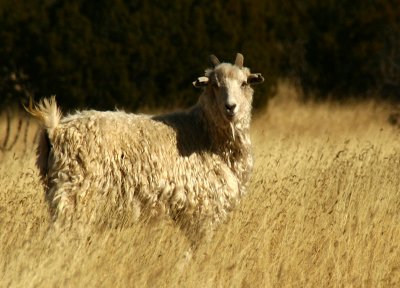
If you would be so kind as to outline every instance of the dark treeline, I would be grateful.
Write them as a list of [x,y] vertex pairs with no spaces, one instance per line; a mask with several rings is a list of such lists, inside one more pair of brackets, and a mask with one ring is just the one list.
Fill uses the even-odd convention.
[[64,107],[90,107],[100,109],[110,109],[116,106],[134,110],[140,107],[167,107],[188,105],[196,102],[196,92],[190,83],[206,69],[208,54],[215,53],[221,60],[232,61],[237,51],[245,54],[245,62],[256,72],[262,72],[268,81],[257,92],[255,99],[256,105],[264,104],[273,92],[278,79],[283,78],[292,80],[317,99],[344,99],[348,97],[377,97],[399,101],[400,95],[400,7],[398,1],[384,0],[351,1],[345,0],[268,1],[238,0],[215,1],[207,0],[166,1],[162,0],[135,1],[121,0],[107,1],[61,0],[0,0],[0,108],[15,102],[25,101],[29,93],[37,99],[54,94]]

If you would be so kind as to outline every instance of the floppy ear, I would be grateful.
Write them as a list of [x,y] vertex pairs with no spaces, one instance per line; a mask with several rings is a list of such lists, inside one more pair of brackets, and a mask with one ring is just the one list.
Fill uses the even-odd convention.
[[209,80],[208,77],[202,76],[203,77],[198,77],[198,79],[196,81],[192,82],[193,86],[197,88],[199,88],[207,86]]
[[264,82],[264,77],[260,74],[262,73],[253,73],[255,74],[250,74],[247,79],[247,83],[250,84],[258,84]]

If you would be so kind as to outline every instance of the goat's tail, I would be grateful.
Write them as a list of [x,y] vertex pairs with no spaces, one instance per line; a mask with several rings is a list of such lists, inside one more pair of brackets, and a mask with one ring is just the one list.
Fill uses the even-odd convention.
[[55,96],[51,96],[50,98],[46,98],[42,99],[38,104],[34,104],[32,98],[30,99],[28,107],[24,106],[27,112],[39,120],[50,135],[55,127],[57,127],[61,119],[62,115],[60,110],[57,106],[56,99],[55,101]]
[[49,167],[49,159],[51,148],[51,142],[49,137],[53,134],[54,129],[58,126],[62,116],[61,112],[56,103],[55,96],[51,96],[53,97],[43,99],[38,103],[34,105],[32,98],[30,98],[29,105],[28,107],[24,106],[25,110],[34,117],[38,119],[44,128],[44,130],[40,132],[39,142],[37,148],[37,155],[36,164],[40,171],[41,176],[43,181],[47,184],[47,175]]

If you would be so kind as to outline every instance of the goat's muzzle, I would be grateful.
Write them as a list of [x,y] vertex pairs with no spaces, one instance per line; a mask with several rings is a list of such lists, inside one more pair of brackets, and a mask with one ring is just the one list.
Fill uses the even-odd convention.
[[225,104],[225,112],[228,119],[231,120],[233,119],[236,113],[236,109],[237,105],[233,103],[234,104],[227,104],[229,103]]

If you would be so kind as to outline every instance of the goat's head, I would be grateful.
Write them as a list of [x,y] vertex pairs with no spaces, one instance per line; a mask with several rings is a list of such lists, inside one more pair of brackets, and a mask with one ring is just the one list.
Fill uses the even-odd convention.
[[253,89],[250,86],[265,81],[261,74],[252,74],[249,69],[243,66],[244,59],[242,54],[238,53],[236,57],[235,64],[225,63],[221,63],[215,55],[210,55],[210,61],[213,67],[205,71],[205,76],[200,77],[192,84],[196,87],[204,87],[205,91],[200,98],[199,102],[206,107],[206,109],[215,120],[216,124],[225,126],[250,119],[252,104]]

